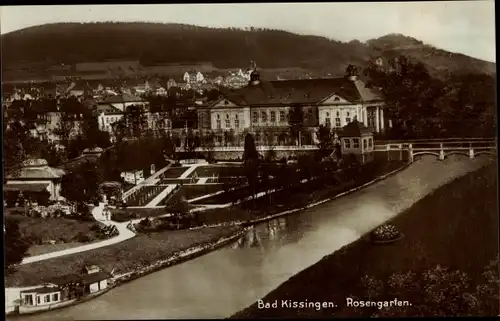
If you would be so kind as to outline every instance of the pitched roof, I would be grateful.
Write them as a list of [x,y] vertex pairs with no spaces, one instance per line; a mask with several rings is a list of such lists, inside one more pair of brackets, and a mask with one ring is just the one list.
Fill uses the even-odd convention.
[[61,169],[49,167],[50,166],[44,166],[42,167],[24,167],[20,169],[18,173],[8,175],[6,179],[53,179],[62,177],[65,173],[65,171]]
[[99,114],[104,113],[106,114],[111,113],[122,113],[124,112],[108,103],[107,104],[99,103],[95,108],[95,113]]
[[46,183],[27,183],[25,184],[8,184],[4,185],[4,191],[14,191],[33,192],[40,192],[45,191],[47,187],[50,184]]
[[31,293],[42,294],[46,294],[51,293],[58,292],[61,290],[57,287],[52,287],[42,286],[44,287],[33,288],[35,289],[24,290],[20,292],[23,293]]
[[330,95],[335,94],[351,102],[361,102],[372,101],[376,99],[381,99],[373,89],[367,88],[361,80],[357,80],[353,81],[343,77],[341,78],[305,79],[274,81],[269,82],[261,81],[256,85],[249,84],[248,86],[232,91],[226,95],[226,98],[240,105],[289,104],[293,103],[306,104],[315,104],[319,103]]
[[342,128],[339,134],[339,136],[344,137],[359,137],[363,135],[364,134],[368,134],[373,133],[373,129],[364,125],[356,120],[353,121]]
[[97,154],[84,154],[70,160],[69,160],[58,167],[64,170],[71,171],[76,169],[79,168],[85,164],[90,163],[96,163],[100,156]]
[[99,103],[102,104],[121,103],[136,102],[143,102],[145,101],[141,98],[133,95],[127,94],[123,93],[125,94],[121,94],[113,96],[112,96]]
[[365,83],[358,79],[354,81],[354,82],[362,101],[365,102],[375,101],[379,101],[383,99],[382,95],[379,91],[374,88],[367,87]]
[[79,275],[75,274],[66,274],[68,275],[64,275],[48,279],[47,282],[50,283],[57,285],[62,286],[72,283],[81,283],[82,281],[81,277]]

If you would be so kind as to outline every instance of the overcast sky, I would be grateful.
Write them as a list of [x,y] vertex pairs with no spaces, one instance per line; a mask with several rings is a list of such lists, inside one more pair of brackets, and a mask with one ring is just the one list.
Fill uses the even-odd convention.
[[25,6],[1,6],[1,34],[35,25],[58,22],[131,21],[173,22],[218,27],[264,27],[285,30],[302,34],[318,35],[342,41],[358,40],[364,41],[391,33],[399,33],[417,38],[425,43],[454,52],[458,52],[489,61],[495,61],[495,33],[494,0],[475,0],[471,1],[453,1],[382,3],[321,3],[203,4],[135,5],[109,5]]

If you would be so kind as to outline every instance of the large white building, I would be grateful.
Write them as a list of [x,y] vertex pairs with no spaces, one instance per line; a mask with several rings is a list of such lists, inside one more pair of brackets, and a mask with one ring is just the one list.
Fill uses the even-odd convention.
[[254,71],[246,86],[227,95],[205,108],[200,108],[198,112],[198,122],[200,130],[210,130],[221,135],[226,131],[242,132],[247,131],[255,133],[256,139],[264,141],[270,138],[264,136],[273,135],[275,143],[283,143],[280,137],[289,133],[289,114],[293,108],[300,107],[303,113],[304,137],[306,141],[314,142],[316,129],[320,125],[325,125],[333,129],[339,129],[356,119],[365,125],[373,128],[375,132],[380,133],[386,128],[383,110],[384,106],[384,101],[380,93],[373,89],[368,87],[361,80],[354,76],[350,77],[277,81],[266,82],[261,80],[258,72]]

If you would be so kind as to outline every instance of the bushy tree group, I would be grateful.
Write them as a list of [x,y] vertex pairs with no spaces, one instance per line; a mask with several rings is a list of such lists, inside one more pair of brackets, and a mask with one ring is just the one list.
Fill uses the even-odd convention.
[[413,61],[403,55],[390,60],[390,68],[382,68],[376,65],[371,65],[365,70],[365,74],[370,78],[368,85],[374,88],[380,89],[385,98],[386,106],[386,117],[393,120],[393,127],[387,133],[397,138],[421,138],[451,136],[449,137],[464,137],[492,136],[495,131],[494,119],[496,115],[495,106],[495,81],[492,76],[471,74],[461,75],[455,75],[443,80],[431,76],[423,63]]

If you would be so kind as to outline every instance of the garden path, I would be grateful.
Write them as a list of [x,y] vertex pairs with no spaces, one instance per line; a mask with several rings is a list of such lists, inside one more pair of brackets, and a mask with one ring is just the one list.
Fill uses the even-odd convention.
[[127,228],[128,222],[116,222],[109,220],[107,220],[103,214],[105,203],[101,203],[92,210],[92,214],[96,220],[104,224],[109,225],[115,225],[119,233],[119,235],[109,239],[68,249],[34,256],[24,258],[20,264],[26,264],[45,260],[53,258],[82,252],[87,251],[122,242],[135,236],[135,233],[131,231]]

